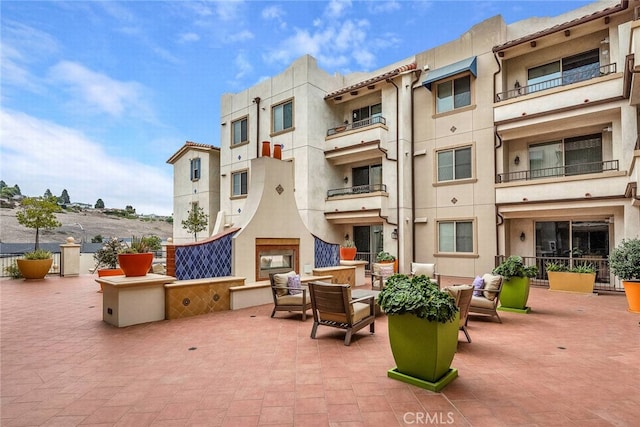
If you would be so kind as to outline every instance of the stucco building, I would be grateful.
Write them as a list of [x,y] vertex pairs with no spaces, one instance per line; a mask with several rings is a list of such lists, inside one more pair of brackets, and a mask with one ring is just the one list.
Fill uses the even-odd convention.
[[[411,261],[436,262],[440,274],[473,278],[492,269],[497,255],[519,254],[539,263],[541,257],[582,257],[605,260],[611,248],[624,239],[640,234],[640,205],[637,194],[639,84],[634,57],[639,38],[638,1],[597,2],[557,17],[527,19],[507,26],[500,15],[477,24],[458,39],[368,73],[330,75],[318,67],[313,56],[302,56],[283,72],[241,92],[221,97],[220,149],[187,144],[168,161],[176,166],[174,213],[185,212],[194,201],[209,207],[212,234],[237,225],[251,188],[251,160],[261,156],[263,140],[282,147],[282,158],[293,163],[296,203],[305,227],[322,240],[338,243],[347,237],[355,241],[361,259],[371,260],[380,249],[398,256],[400,271],[409,272]],[[189,178],[187,159],[196,151],[208,154],[201,171],[208,176],[208,191],[203,180],[196,185]],[[177,213],[174,222],[174,237],[183,238]]]

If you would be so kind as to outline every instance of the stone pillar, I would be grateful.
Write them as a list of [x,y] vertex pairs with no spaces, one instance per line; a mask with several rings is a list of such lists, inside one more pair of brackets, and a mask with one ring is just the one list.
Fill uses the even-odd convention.
[[62,277],[74,276],[78,276],[80,269],[80,244],[76,244],[73,237],[68,237],[65,244],[60,245],[61,249],[61,260],[60,273]]
[[169,238],[166,245],[166,275],[175,277],[175,246],[173,243],[173,239]]

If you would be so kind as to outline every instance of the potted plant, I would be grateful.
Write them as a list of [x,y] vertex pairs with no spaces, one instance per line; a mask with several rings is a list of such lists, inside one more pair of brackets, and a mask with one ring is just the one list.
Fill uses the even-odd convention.
[[34,251],[25,253],[24,259],[15,260],[22,276],[26,279],[43,279],[49,271],[53,262],[52,253],[39,249],[39,243],[40,229],[49,230],[61,226],[54,213],[61,211],[55,197],[37,199],[35,198],[25,198],[21,203],[21,210],[16,214],[16,218],[19,224],[36,230]]
[[439,391],[457,377],[457,370],[450,367],[457,348],[459,323],[459,310],[449,293],[439,290],[436,284],[424,275],[411,277],[399,273],[388,278],[384,287],[377,296],[377,303],[388,316],[388,326],[390,343],[396,366],[387,372],[389,377],[433,391]]
[[596,273],[595,267],[590,263],[580,263],[570,268],[562,263],[551,262],[544,264],[546,269],[549,281],[550,290],[585,293],[593,293],[595,281]]
[[396,257],[385,251],[381,251],[377,253],[376,258],[376,262],[380,264],[393,264],[394,266],[394,272],[398,271],[397,265],[397,261]]
[[340,260],[346,260],[350,261],[354,260],[356,255],[357,249],[354,242],[349,239],[343,241],[340,247]]
[[531,309],[526,305],[528,299],[530,284],[530,278],[535,277],[538,271],[537,266],[525,266],[522,257],[513,255],[509,257],[497,267],[493,270],[493,274],[499,275],[503,277],[503,287],[500,296],[500,305],[499,310],[516,312],[521,313],[528,313]]
[[118,254],[118,262],[126,277],[132,277],[145,276],[149,271],[153,262],[154,254],[150,250],[148,238],[144,237],[139,238],[135,236],[133,236],[130,243]]
[[640,313],[640,239],[636,238],[633,239],[625,239],[609,254],[609,265],[613,274],[622,280],[630,312]]
[[122,269],[118,267],[118,254],[122,252],[126,249],[126,245],[117,238],[113,237],[106,242],[103,247],[94,253],[94,258],[97,263],[95,269],[97,272],[99,277],[119,275],[123,275],[124,273]]

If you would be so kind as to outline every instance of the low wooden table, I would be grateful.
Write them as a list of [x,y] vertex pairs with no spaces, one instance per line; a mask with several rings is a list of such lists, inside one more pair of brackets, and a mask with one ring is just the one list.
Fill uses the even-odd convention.
[[103,277],[95,280],[103,286],[103,321],[117,327],[122,327],[161,320],[165,320],[165,294],[164,285],[175,281],[176,277],[156,274],[148,274],[140,277],[113,276]]

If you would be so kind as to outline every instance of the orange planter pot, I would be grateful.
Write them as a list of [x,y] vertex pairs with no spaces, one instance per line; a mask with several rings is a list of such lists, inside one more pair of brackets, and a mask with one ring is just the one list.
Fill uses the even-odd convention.
[[134,277],[145,276],[150,270],[153,260],[154,254],[149,252],[150,253],[124,254],[118,254],[118,262],[126,277]]
[[120,275],[124,275],[123,269],[119,268],[115,268],[113,269],[99,269],[97,272],[99,277],[113,276]]
[[640,281],[623,281],[623,284],[628,304],[628,311],[636,313],[640,313]]
[[356,255],[357,249],[356,247],[340,247],[340,259],[344,260],[348,260],[350,261],[354,260]]

